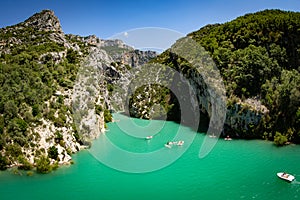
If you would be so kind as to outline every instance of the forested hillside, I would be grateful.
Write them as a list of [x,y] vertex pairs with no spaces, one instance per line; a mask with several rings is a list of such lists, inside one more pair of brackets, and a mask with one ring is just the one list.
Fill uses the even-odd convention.
[[64,33],[58,19],[50,9],[35,14],[19,24],[0,29],[0,157],[0,170],[16,166],[21,169],[31,170],[33,168],[42,173],[47,173],[61,164],[71,163],[71,154],[91,145],[91,140],[97,137],[101,132],[105,131],[105,123],[112,120],[111,114],[108,108],[110,101],[109,91],[115,78],[121,76],[122,72],[142,64],[155,57],[156,53],[151,51],[143,52],[128,46],[119,40],[103,40],[94,36],[83,37]]
[[[31,169],[36,162],[38,171],[45,173],[51,170],[51,164],[56,165],[70,159],[68,155],[78,150],[79,146],[76,142],[79,138],[74,125],[70,118],[72,111],[70,105],[64,102],[66,97],[70,98],[71,93],[67,96],[57,91],[70,91],[76,78],[80,59],[79,51],[75,50],[79,43],[73,47],[63,33],[58,20],[51,11],[44,11],[33,16],[24,22],[17,25],[0,29],[0,95],[0,168],[3,169],[9,166],[17,165],[22,169]],[[46,127],[53,124],[52,130],[54,136],[48,135],[42,130],[38,133],[38,126]],[[42,142],[41,138],[45,135],[47,141]],[[49,144],[49,148],[45,149],[44,142]],[[50,158],[57,161],[56,163],[50,162]],[[62,131],[64,127],[69,131]]]
[[[221,73],[225,84],[228,101],[227,104],[228,108],[227,119],[225,126],[226,135],[228,134],[234,137],[245,138],[264,138],[273,140],[280,145],[284,144],[288,141],[300,143],[300,25],[300,13],[282,11],[278,10],[266,10],[261,12],[246,15],[224,24],[208,25],[188,35],[204,47],[211,55]],[[156,62],[168,65],[176,69],[183,69],[189,64],[181,58],[167,50],[157,58]],[[262,116],[258,123],[247,122],[247,110],[254,111],[254,115],[262,114]],[[255,107],[263,107],[265,105],[269,112],[258,112]],[[239,115],[236,124],[232,124],[233,115]],[[254,102],[252,106],[247,102]],[[235,125],[239,123],[239,127]]]

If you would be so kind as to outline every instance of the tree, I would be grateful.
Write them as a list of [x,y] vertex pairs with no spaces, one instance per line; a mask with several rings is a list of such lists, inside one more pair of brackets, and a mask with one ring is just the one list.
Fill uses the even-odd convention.
[[37,172],[41,173],[45,173],[43,174],[51,172],[52,168],[50,164],[50,161],[48,157],[44,155],[42,155],[36,162],[36,164]]
[[48,150],[48,154],[49,158],[53,158],[51,159],[57,160],[58,158],[58,150],[55,146],[51,146]]
[[21,165],[17,168],[24,170],[31,170],[33,167],[31,163],[22,155],[23,156],[19,156],[18,159],[18,160],[20,164]]
[[105,109],[104,112],[104,121],[107,123],[112,121],[112,116],[109,110]]
[[78,52],[73,50],[74,49],[68,49],[67,52],[66,58],[69,63],[74,64],[78,62]]
[[7,118],[5,119],[10,119],[16,117],[18,112],[18,108],[13,100],[11,100],[7,101],[4,105],[4,116]]
[[2,156],[1,152],[0,154],[0,170],[5,170],[6,169],[8,164],[8,160],[7,160],[6,156]]
[[34,104],[36,105],[32,106],[32,115],[34,116],[38,116],[36,115],[40,114],[40,106],[38,104]]
[[285,145],[288,140],[286,136],[281,134],[282,133],[276,132],[275,136],[274,137],[274,142],[277,146],[281,146]]

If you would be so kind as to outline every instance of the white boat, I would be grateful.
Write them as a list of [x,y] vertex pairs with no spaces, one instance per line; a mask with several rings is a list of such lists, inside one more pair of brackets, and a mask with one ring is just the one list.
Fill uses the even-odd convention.
[[224,140],[231,141],[233,139],[228,136],[225,138],[224,139]]
[[153,136],[148,136],[147,135],[146,140],[149,140],[153,138]]
[[178,146],[182,146],[184,143],[184,141],[182,140],[178,141],[172,141],[174,142],[171,141],[166,143],[165,146],[165,147],[170,148],[172,148],[174,144],[176,146],[177,145]]
[[177,146],[182,146],[184,143],[185,142],[181,140],[177,142]]
[[280,172],[278,173],[277,174],[277,175],[279,178],[289,182],[291,182],[296,178],[294,176],[284,172]]

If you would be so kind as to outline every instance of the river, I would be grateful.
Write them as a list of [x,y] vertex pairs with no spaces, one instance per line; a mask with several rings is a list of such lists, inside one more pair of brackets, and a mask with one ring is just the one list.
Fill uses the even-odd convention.
[[[0,199],[105,199],[109,200],[120,199],[173,199],[264,199],[268,200],[285,199],[300,199],[300,145],[291,145],[279,148],[271,142],[259,140],[238,140],[226,141],[220,138],[210,153],[205,158],[199,158],[199,149],[203,142],[206,135],[193,133],[190,129],[171,122],[154,121],[150,122],[139,119],[131,119],[125,116],[117,114],[113,116],[120,122],[109,123],[107,132],[94,141],[92,149],[79,152],[73,156],[75,164],[61,167],[57,170],[45,175],[35,174],[31,176],[21,175],[12,175],[11,171],[0,171]],[[284,171],[296,175],[296,181],[288,183],[280,179],[275,174],[280,171]],[[164,146],[166,141],[183,139],[186,143],[182,146],[173,146],[169,149]],[[154,132],[158,133],[150,140],[145,140],[144,135]],[[143,132],[141,127],[146,127],[147,133]],[[134,125],[125,120],[131,120]],[[127,123],[119,125],[122,121]]]

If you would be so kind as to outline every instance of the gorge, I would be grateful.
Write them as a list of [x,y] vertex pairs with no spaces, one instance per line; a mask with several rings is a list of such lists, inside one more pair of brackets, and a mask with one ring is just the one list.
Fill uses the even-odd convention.
[[[179,40],[169,49],[159,55],[152,51],[140,51],[128,46],[119,40],[104,40],[93,36],[83,37],[64,33],[58,19],[53,11],[45,10],[34,15],[20,24],[0,29],[0,82],[1,86],[0,105],[0,169],[16,166],[22,169],[32,169],[35,165],[39,172],[46,173],[56,165],[70,162],[71,154],[90,146],[92,140],[98,137],[101,132],[105,132],[106,123],[111,121],[111,111],[123,111],[134,117],[148,119],[166,119],[178,122],[182,120],[182,109],[179,103],[191,96],[197,100],[188,103],[188,112],[196,115],[183,121],[187,124],[196,116],[203,115],[208,119],[205,125],[216,129],[224,137],[228,135],[235,138],[252,139],[265,139],[274,140],[276,144],[283,145],[289,142],[300,143],[300,78],[299,74],[300,54],[300,13],[275,10],[267,10],[253,14],[249,14],[224,24],[207,25]],[[143,80],[149,79],[149,84],[142,84],[133,91],[131,96],[124,98],[128,93],[128,87],[134,81],[133,74],[143,66],[155,67],[151,72],[143,72],[139,78]],[[170,88],[162,86],[164,82],[156,81],[157,77],[170,81],[175,87],[180,79],[187,79],[195,93],[195,98],[190,90],[178,87],[177,95]],[[201,60],[190,60],[188,56],[194,55],[193,46],[188,46],[189,55],[179,51],[184,40],[191,40],[201,47]],[[159,77],[165,74],[160,70],[164,70],[163,65],[183,75],[179,78],[170,71],[169,76]],[[212,64],[215,71],[204,71]],[[201,74],[196,66],[202,67]],[[208,133],[214,134],[213,130],[208,129]],[[196,118],[196,128],[200,125]]]

